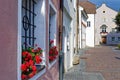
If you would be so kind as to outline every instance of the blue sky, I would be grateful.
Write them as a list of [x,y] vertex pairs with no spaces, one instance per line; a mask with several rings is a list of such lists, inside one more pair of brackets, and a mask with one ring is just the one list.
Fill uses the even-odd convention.
[[109,7],[117,11],[120,11],[120,0],[88,0],[91,2],[95,4],[96,4],[97,8],[98,7],[103,3],[106,3],[108,7]]

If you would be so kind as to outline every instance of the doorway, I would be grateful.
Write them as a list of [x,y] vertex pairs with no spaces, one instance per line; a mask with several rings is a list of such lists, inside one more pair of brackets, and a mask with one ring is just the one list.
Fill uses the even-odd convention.
[[102,44],[106,44],[106,36],[102,36],[101,38],[101,42]]

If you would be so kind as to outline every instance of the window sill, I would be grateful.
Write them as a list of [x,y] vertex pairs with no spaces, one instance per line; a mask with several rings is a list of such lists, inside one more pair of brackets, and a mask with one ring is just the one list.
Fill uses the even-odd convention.
[[46,72],[46,69],[44,65],[42,65],[42,68],[37,71],[39,71],[36,75],[29,79],[30,80],[36,80]]
[[49,62],[49,68],[47,69],[50,69],[57,61],[57,59],[53,60],[55,61]]

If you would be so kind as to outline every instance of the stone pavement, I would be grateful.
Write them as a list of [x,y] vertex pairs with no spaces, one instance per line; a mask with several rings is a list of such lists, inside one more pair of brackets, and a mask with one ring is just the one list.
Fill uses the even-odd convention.
[[120,80],[120,50],[116,50],[114,46],[97,46],[94,48],[87,49],[89,48],[80,51],[79,56],[80,54],[80,64],[76,65],[74,65],[74,67],[70,69],[67,73],[64,74],[64,79],[62,80]]

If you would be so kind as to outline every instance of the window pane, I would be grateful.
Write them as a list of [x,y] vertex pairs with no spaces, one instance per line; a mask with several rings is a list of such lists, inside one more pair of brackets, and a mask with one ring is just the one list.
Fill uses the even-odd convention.
[[22,45],[25,50],[28,46],[26,45],[30,45],[30,46],[34,47],[34,40],[36,39],[34,35],[34,31],[36,26],[34,23],[34,19],[36,15],[34,10],[35,2],[32,0],[23,0],[22,11],[22,44],[26,44],[24,45]]
[[115,37],[112,37],[112,41],[115,41]]
[[118,41],[120,41],[120,37],[118,37]]

